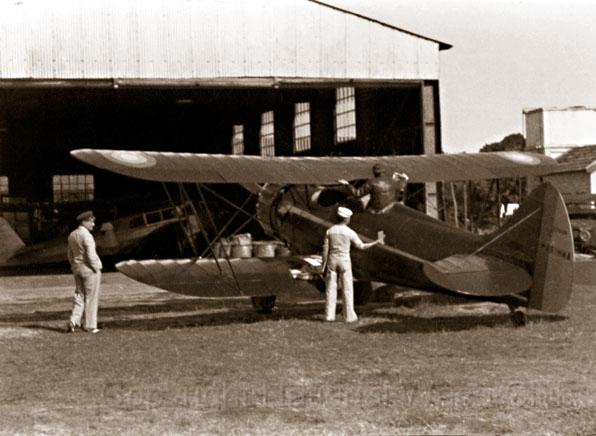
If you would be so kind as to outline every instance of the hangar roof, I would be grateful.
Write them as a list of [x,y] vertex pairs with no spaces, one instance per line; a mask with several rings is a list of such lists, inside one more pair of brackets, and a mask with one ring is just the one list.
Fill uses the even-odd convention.
[[79,0],[21,0],[0,2],[0,81],[21,80],[93,80],[112,79],[137,81],[175,80],[202,83],[233,78],[256,85],[271,85],[254,79],[273,78],[280,81],[329,80],[408,80],[439,79],[439,51],[450,48],[448,44],[315,0],[151,0],[99,0],[83,2]]

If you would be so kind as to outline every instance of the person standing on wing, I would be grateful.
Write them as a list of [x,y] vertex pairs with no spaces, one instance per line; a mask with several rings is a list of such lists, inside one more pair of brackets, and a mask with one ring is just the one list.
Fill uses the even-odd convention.
[[322,257],[323,261],[323,271],[325,275],[326,293],[326,321],[335,321],[338,279],[342,283],[343,295],[343,313],[345,322],[354,322],[358,319],[354,309],[353,294],[353,281],[350,251],[352,245],[359,249],[367,249],[378,244],[384,244],[384,235],[380,231],[378,240],[368,243],[363,243],[355,231],[348,226],[352,212],[349,208],[339,207],[337,213],[339,222],[328,229],[325,235]]

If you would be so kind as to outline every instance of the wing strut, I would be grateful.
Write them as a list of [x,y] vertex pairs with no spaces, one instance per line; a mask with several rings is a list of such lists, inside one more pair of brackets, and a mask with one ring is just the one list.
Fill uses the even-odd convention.
[[[217,233],[217,228],[209,207],[206,201],[200,185],[199,183],[196,183],[196,187],[201,199],[201,202],[210,222],[211,225]],[[228,254],[224,248],[223,252],[227,263],[231,273],[234,280],[235,285],[240,294],[244,295],[234,269],[230,261]],[[213,251],[212,245],[206,237],[206,241],[217,265],[220,272],[222,271],[217,257]]]
[[213,195],[220,199],[238,211],[246,215],[252,219],[257,219],[257,218],[256,214],[249,214],[251,213],[245,211],[243,208],[246,203],[246,202],[241,206],[240,207],[236,205],[231,201],[219,194],[213,190],[202,184],[201,185],[202,187]]
[[[183,219],[185,218],[189,221],[189,217],[186,213],[186,217],[182,215],[186,212],[186,207],[183,208],[184,212],[179,209],[175,204],[168,189],[167,188],[166,184],[162,182],[162,185],[165,191],[168,198],[169,203],[171,204],[180,224],[185,237],[189,244],[195,257],[198,255],[196,247],[191,233],[187,227],[183,223]],[[198,220],[198,214],[197,217]]]
[[[234,212],[233,216],[232,216],[226,223],[217,233],[213,239],[209,247],[205,249],[201,255],[203,258],[207,252],[211,249],[211,245],[220,239],[223,234],[227,229],[233,221],[239,214],[243,210],[239,209]],[[252,216],[241,225],[241,226],[236,229],[233,233],[235,233],[239,231],[247,225],[252,219]],[[248,196],[240,207],[243,208],[248,202],[251,198],[251,196]]]
[[[187,192],[183,185],[184,184],[179,184],[180,195],[185,198],[185,200],[189,202],[191,206],[193,212],[198,218],[199,216],[190,197]],[[208,246],[208,249],[211,249],[211,253],[215,258],[215,254],[212,250],[212,245],[210,244],[209,237],[205,228],[199,218],[201,232]],[[207,207],[205,206],[206,211],[207,210],[209,218],[213,226],[213,222],[211,216]],[[199,256],[195,252],[195,257]],[[203,203],[204,201],[203,197],[202,199]],[[221,268],[220,271],[221,273]]]

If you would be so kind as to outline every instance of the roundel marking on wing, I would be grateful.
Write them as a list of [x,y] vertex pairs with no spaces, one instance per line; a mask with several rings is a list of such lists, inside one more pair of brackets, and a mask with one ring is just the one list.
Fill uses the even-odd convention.
[[533,156],[526,154],[514,151],[508,151],[501,154],[504,158],[515,163],[527,165],[538,165],[541,163],[540,159],[535,156]]
[[116,163],[130,167],[143,168],[151,167],[155,165],[156,161],[154,157],[140,151],[121,151],[117,150],[113,151],[106,155],[109,159]]

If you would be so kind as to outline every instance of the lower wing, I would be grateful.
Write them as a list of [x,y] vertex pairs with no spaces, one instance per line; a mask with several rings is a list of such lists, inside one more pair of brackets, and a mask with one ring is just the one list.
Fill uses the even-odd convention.
[[298,262],[295,257],[281,258],[254,258],[210,259],[144,260],[140,261],[134,260],[120,262],[115,266],[119,271],[131,278],[143,283],[176,293],[200,297],[218,297],[261,296],[278,295],[304,285],[293,279],[290,268]]

